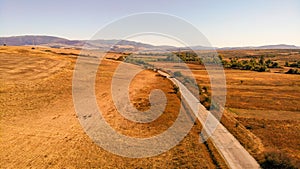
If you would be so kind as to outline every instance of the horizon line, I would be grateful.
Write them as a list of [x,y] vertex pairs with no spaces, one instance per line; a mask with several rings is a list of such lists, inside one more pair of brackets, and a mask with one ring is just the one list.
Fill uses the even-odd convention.
[[[160,46],[167,46],[179,48],[190,47],[208,47],[215,48],[244,48],[242,47],[249,48],[261,47],[266,46],[274,46],[279,45],[294,46],[300,48],[300,44],[291,44],[285,43],[269,44],[255,45],[255,44],[240,46],[241,45],[233,46],[216,46],[213,45],[211,46],[193,45],[191,46],[178,46],[166,44],[157,45],[150,42],[144,41],[131,40],[125,39],[107,39],[103,38],[105,39],[92,39],[95,40],[119,40],[119,41],[123,40],[130,41],[138,43],[142,43],[147,45]],[[22,34],[18,35],[3,35],[5,36],[0,35],[0,38],[8,38],[17,37],[32,36],[41,37],[43,36],[48,37],[52,37],[64,39],[71,41],[89,41],[89,39],[84,39],[78,38],[80,39],[75,39],[58,35],[37,34],[36,34]]]

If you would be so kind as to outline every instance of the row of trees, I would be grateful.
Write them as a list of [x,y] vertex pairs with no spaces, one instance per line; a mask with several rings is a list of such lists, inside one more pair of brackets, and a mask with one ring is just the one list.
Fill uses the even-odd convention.
[[237,58],[230,58],[230,61],[222,60],[222,64],[225,66],[223,67],[230,68],[244,70],[251,70],[255,71],[264,72],[269,71],[269,68],[278,68],[280,67],[278,63],[270,60],[271,59],[265,60],[264,56],[262,56],[258,59],[253,58],[249,60],[240,60]]
[[141,66],[145,68],[146,69],[154,69],[154,65],[151,64],[142,59],[131,57],[131,55],[128,56],[127,55],[124,59],[123,57],[123,61],[125,61],[125,62]]
[[[177,52],[173,54],[175,55],[170,55],[166,58],[165,59],[161,59],[161,61],[179,62],[181,61],[186,62],[190,62],[194,63],[203,64],[203,62],[208,63],[218,63],[220,60],[224,66],[224,67],[229,68],[244,70],[250,70],[262,72],[269,71],[269,68],[279,68],[280,66],[278,62],[272,61],[269,59],[265,60],[265,56],[260,56],[257,60],[257,57],[254,57],[249,60],[249,59],[240,60],[237,58],[230,58],[230,61],[226,60],[223,60],[222,56],[220,55],[219,54],[218,58],[214,56],[202,56],[200,60],[200,58],[195,52],[191,51],[185,51],[181,52]],[[290,65],[294,67],[296,66],[300,66],[300,62],[299,61],[299,65],[291,64]]]
[[202,65],[203,63],[208,64],[220,64],[221,62],[220,56],[217,56],[215,52],[206,53],[198,54],[192,51],[183,51],[181,52],[176,52],[172,54],[174,55],[169,55],[165,58],[161,58],[157,60],[159,61],[176,62],[181,62],[198,64]]
[[290,63],[286,61],[285,64],[286,67],[295,67],[300,68],[300,61],[292,63]]
[[[270,71],[269,68],[280,68],[280,66],[278,62],[272,61],[269,59],[266,60],[262,54],[259,59],[253,58],[247,60],[243,59],[239,60],[238,58],[229,58],[229,62],[228,60],[224,60],[220,54],[218,58],[214,57],[208,57],[210,56],[203,57],[200,59],[198,55],[195,53],[191,51],[185,51],[183,52],[178,52],[171,55],[169,55],[165,58],[159,58],[158,61],[177,62],[190,62],[199,64],[208,63],[218,63],[220,60],[221,62],[225,68],[228,68],[244,70],[249,70],[261,72],[265,72]],[[153,65],[146,62],[142,59],[132,57],[128,56],[122,57],[121,61],[122,60],[126,60],[124,61],[127,62],[135,64],[144,66],[146,68],[151,68],[155,67]],[[290,67],[300,68],[300,61],[296,62],[292,63],[287,62],[286,61],[285,66]],[[289,74],[300,74],[300,73],[299,69],[290,69],[284,73]],[[186,82],[189,79],[185,79]],[[201,59],[205,60],[202,62]]]
[[191,51],[185,51],[181,52],[176,52],[172,54],[167,55],[167,57],[165,58],[161,58],[157,60],[159,61],[176,62],[191,62],[195,63],[202,64],[201,60],[195,52]]

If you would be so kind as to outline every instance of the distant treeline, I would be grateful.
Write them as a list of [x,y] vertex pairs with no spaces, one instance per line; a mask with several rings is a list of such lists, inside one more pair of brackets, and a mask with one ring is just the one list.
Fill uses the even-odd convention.
[[[165,58],[157,58],[156,61],[171,62],[181,62],[197,64],[203,65],[204,64],[222,64],[226,68],[236,69],[243,70],[248,70],[260,72],[266,72],[270,71],[270,68],[281,68],[278,62],[274,61],[270,59],[265,59],[266,55],[256,56],[247,56],[243,58],[245,59],[240,59],[236,57],[225,60],[222,55],[218,55],[217,56],[215,52],[198,54],[193,51],[179,51],[181,52],[176,52],[164,54]],[[289,69],[285,74],[300,74],[299,67],[300,69],[300,61],[291,63],[287,62],[281,66],[292,67],[296,69]],[[127,57],[126,62],[130,62],[136,64],[143,65],[146,67],[153,67],[153,65],[147,63],[144,59],[139,59]],[[275,57],[272,55],[267,55],[267,57]],[[149,52],[145,54],[150,55]]]
[[293,67],[300,68],[300,61],[296,62],[290,63],[286,61],[285,64],[286,67]]
[[[230,68],[244,70],[251,70],[260,72],[264,72],[269,71],[269,68],[278,68],[280,67],[278,63],[270,60],[271,59],[265,60],[264,56],[262,56],[258,59],[252,58],[249,60],[240,60],[237,58],[230,58],[230,61],[224,60],[222,60],[222,64],[225,66],[223,67]],[[222,58],[221,56],[220,58]]]
[[189,63],[198,64],[202,65],[203,63],[208,64],[221,64],[221,60],[219,59],[217,54],[215,52],[211,52],[198,54],[193,51],[183,51],[179,52],[174,52],[166,57],[167,58],[162,58],[158,59],[158,61],[177,62],[182,62]]
[[[174,55],[168,55],[166,58],[162,59],[158,59],[162,61],[178,62],[182,61],[188,63],[205,64],[213,63],[217,63],[221,62],[224,67],[227,68],[256,71],[261,72],[266,72],[270,71],[270,68],[281,68],[281,67],[278,62],[274,61],[270,59],[265,59],[265,57],[275,57],[275,55],[270,55],[250,56],[246,56],[243,58],[251,58],[249,59],[229,58],[229,62],[228,60],[224,60],[222,56],[218,54],[218,57],[213,56],[213,57],[208,54],[202,54],[200,59],[199,55],[192,51],[184,51],[180,52],[176,52],[172,54]],[[296,62],[292,63],[286,62],[284,66],[289,67],[300,68],[300,61]],[[300,73],[299,69],[290,69],[285,73],[290,74],[300,74]]]
[[295,69],[290,69],[285,73],[288,74],[300,74],[300,73],[299,69],[296,69],[296,68],[300,68],[300,61],[296,62],[290,63],[289,62],[285,62],[285,66],[287,67],[291,67],[295,68]]
[[159,58],[158,61],[177,62],[191,62],[195,63],[202,64],[202,61],[201,60],[195,52],[191,51],[185,51],[183,52],[177,52],[171,53],[165,58]]

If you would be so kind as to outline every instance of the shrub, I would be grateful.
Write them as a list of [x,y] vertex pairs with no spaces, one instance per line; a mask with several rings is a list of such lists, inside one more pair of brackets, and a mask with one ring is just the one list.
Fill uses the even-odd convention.
[[198,84],[199,95],[202,95],[202,88],[200,84]]
[[286,61],[285,64],[286,67],[289,67],[289,62]]
[[300,74],[300,71],[297,69],[290,69],[285,73],[288,74]]
[[261,163],[261,167],[264,169],[296,169],[296,166],[293,165],[288,157],[284,154],[280,152],[273,151],[265,154],[265,158],[263,162]]
[[204,92],[205,93],[209,92],[208,91],[208,87],[207,86],[203,86],[202,89]]
[[287,67],[296,67],[300,68],[300,61],[296,62],[296,61],[293,63],[286,62],[285,65]]
[[292,63],[288,66],[291,67],[300,67],[300,64],[297,62],[293,63]]
[[278,68],[279,66],[280,65],[276,62],[273,62],[271,67],[274,68]]
[[261,66],[258,68],[258,72],[264,72],[268,71],[267,67],[265,66]]
[[250,125],[246,125],[246,127],[245,125],[246,129],[251,130],[254,128]]
[[174,71],[174,76],[177,77],[181,77],[182,76],[181,72],[177,71],[175,73]]
[[[194,83],[193,79],[192,79],[189,77],[184,77],[183,80],[184,85],[185,84],[189,84],[194,86]],[[195,85],[195,87],[196,87],[196,86]]]
[[173,85],[173,89],[175,94],[177,94],[179,91],[179,87],[177,85]]
[[235,127],[238,127],[239,125],[239,123],[237,121],[235,124]]

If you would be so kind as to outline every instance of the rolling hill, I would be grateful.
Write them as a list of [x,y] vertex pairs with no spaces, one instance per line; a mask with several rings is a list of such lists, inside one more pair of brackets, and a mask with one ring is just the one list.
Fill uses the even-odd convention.
[[192,48],[194,50],[208,50],[215,49],[226,50],[249,49],[300,49],[300,47],[293,45],[280,44],[276,45],[268,45],[260,46],[252,47],[254,46],[240,47],[226,47],[222,48],[201,46],[184,47],[164,46],[156,46],[144,43],[126,40],[106,40],[102,39],[96,40],[71,40],[63,38],[52,36],[30,35],[26,35],[23,36],[0,37],[0,44],[10,46],[26,46],[30,45],[39,46],[44,46],[58,48],[81,48],[83,47],[91,49],[109,50],[118,51],[144,51],[148,52],[159,51],[165,51],[184,50],[188,50]]

